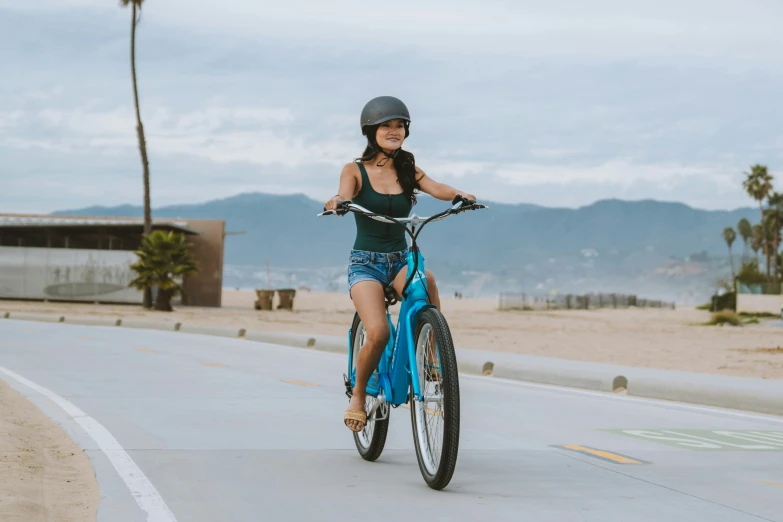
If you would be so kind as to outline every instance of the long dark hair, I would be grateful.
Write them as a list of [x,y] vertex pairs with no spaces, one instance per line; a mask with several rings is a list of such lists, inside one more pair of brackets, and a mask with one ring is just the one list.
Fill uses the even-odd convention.
[[[403,190],[403,194],[415,205],[417,200],[416,194],[420,189],[419,183],[416,179],[415,159],[413,154],[400,148],[393,152],[391,156],[397,175],[398,180]],[[366,162],[374,159],[378,153],[385,154],[376,141],[376,133],[379,125],[366,127],[366,132],[368,144],[360,160]],[[408,133],[406,127],[406,138]]]

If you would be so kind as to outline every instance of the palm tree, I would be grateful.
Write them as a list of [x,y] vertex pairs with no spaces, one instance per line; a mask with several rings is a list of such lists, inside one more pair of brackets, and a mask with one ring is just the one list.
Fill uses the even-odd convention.
[[[149,236],[152,227],[150,193],[150,181],[149,166],[143,125],[141,120],[136,71],[135,56],[135,50],[136,30],[137,24],[140,20],[141,11],[144,0],[120,0],[120,4],[124,7],[132,4],[131,47],[131,65],[132,79],[137,125],[137,134],[143,171],[144,199],[144,236]],[[144,290],[143,306],[146,308],[151,308],[151,289],[148,288]]]
[[777,209],[770,208],[765,210],[765,215],[764,228],[766,235],[765,253],[770,261],[767,272],[769,276],[771,271],[772,277],[777,277],[778,255],[778,249],[781,242],[781,225],[783,221],[783,217]]
[[772,274],[776,279],[778,276],[779,256],[778,252],[780,248],[781,238],[781,229],[783,229],[783,194],[774,192],[769,195],[768,206],[764,213],[764,223],[769,239],[769,255],[772,260]]
[[746,172],[746,178],[743,183],[743,187],[750,196],[759,202],[760,212],[763,220],[763,202],[772,191],[772,186],[773,176],[769,174],[766,166],[756,164],[751,167],[751,173]]
[[751,247],[755,254],[757,265],[758,263],[758,253],[763,245],[764,241],[764,231],[763,227],[759,224],[755,224],[752,228],[752,242]]
[[752,226],[749,220],[744,218],[738,222],[737,229],[739,233],[742,238],[744,244],[743,257],[743,262],[747,261],[747,254],[749,242],[752,238]]
[[[743,183],[743,187],[749,195],[751,197],[759,202],[761,223],[764,223],[764,213],[763,202],[772,191],[772,186],[773,176],[769,174],[766,166],[758,164],[751,166],[751,172],[745,172],[746,178]],[[770,258],[769,257],[769,248],[765,246],[764,251],[767,256],[767,272],[769,273]],[[766,234],[764,234],[762,239],[766,240]]]
[[722,236],[728,247],[732,273],[732,278],[736,277],[735,276],[735,270],[733,261],[733,257],[731,249],[733,243],[736,239],[736,233],[732,227],[726,227],[723,232]]
[[767,223],[771,237],[771,254],[773,262],[773,275],[778,278],[778,268],[779,264],[778,260],[779,250],[781,242],[781,232],[783,228],[783,194],[774,191],[768,198]]
[[157,287],[157,294],[155,309],[162,311],[172,311],[171,299],[179,293],[187,300],[187,295],[180,281],[185,277],[197,273],[197,267],[189,251],[192,245],[187,241],[184,234],[171,231],[156,230],[149,235],[143,237],[140,248],[135,252],[139,259],[131,267],[138,275],[129,283],[129,287],[134,287],[141,290]]

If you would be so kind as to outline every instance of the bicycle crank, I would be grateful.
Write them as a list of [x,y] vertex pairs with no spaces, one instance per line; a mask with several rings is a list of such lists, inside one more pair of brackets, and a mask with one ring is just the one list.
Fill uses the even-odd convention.
[[349,401],[352,397],[352,389],[351,382],[347,375],[343,374],[344,379],[344,383],[346,390],[346,394],[349,399]]

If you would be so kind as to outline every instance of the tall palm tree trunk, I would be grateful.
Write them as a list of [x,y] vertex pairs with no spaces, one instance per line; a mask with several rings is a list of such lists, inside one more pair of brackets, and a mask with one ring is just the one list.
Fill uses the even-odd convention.
[[732,274],[732,281],[736,278],[736,274],[735,267],[733,259],[733,255],[731,245],[728,246],[730,262]]
[[762,243],[766,261],[766,275],[769,280],[771,269],[770,252],[769,237],[768,239],[767,229],[764,218],[763,200],[759,200],[761,219],[760,223],[762,227],[763,234],[763,238]]
[[[137,5],[133,1],[132,8],[131,49],[131,64],[133,89],[137,122],[137,134],[143,170],[144,200],[144,236],[151,234],[151,216],[150,183],[149,166],[144,131],[140,113],[135,61],[135,37],[137,21]],[[152,307],[152,299],[151,288],[144,289],[143,305],[146,309]]]

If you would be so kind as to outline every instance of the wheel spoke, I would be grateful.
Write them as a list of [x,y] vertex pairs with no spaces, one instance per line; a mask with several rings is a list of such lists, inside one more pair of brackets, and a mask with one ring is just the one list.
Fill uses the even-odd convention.
[[420,331],[417,341],[417,374],[421,385],[422,401],[416,401],[416,409],[415,416],[418,427],[420,451],[426,468],[431,475],[436,474],[439,467],[442,452],[443,436],[443,375],[440,355],[432,326],[426,323]]

